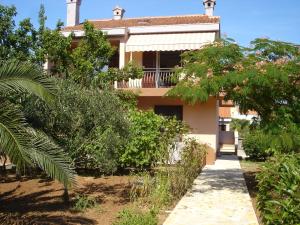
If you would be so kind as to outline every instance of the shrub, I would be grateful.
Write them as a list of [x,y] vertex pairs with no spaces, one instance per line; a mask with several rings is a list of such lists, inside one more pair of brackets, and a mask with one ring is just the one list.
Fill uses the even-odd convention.
[[279,154],[296,153],[300,151],[300,129],[296,124],[286,123],[285,127],[277,124],[276,126],[272,125],[272,124],[267,127],[262,127],[264,128],[259,127],[255,129],[250,131],[245,137],[243,144],[244,149],[248,156],[253,159],[258,160],[265,160],[276,153]]
[[112,174],[116,171],[119,166],[120,149],[122,149],[124,145],[124,141],[122,137],[117,133],[116,134],[112,127],[102,130],[101,127],[97,127],[93,135],[93,138],[88,138],[83,140],[83,142],[75,151],[70,153],[76,164],[77,168],[81,168],[93,170],[97,170],[98,172],[108,174]]
[[258,181],[258,205],[263,220],[266,225],[279,225],[283,224],[296,225],[300,224],[300,154],[292,154],[290,155],[279,155],[271,159],[266,163],[261,172],[257,177]]
[[127,144],[121,157],[121,161],[124,165],[129,166],[140,167],[138,168],[148,167],[166,158],[168,154],[169,147],[175,140],[177,136],[185,132],[185,126],[179,121],[173,118],[167,118],[157,115],[152,111],[145,112],[132,110],[129,114],[129,118],[130,124],[129,128],[130,138]]
[[97,202],[95,198],[86,196],[87,195],[76,195],[75,197],[74,204],[72,208],[73,210],[83,212],[87,210],[87,209],[94,208],[97,204]]
[[181,160],[179,166],[172,172],[171,170],[170,179],[172,180],[171,185],[172,197],[179,198],[185,194],[188,189],[192,186],[194,180],[198,175],[201,171],[205,163],[206,154],[209,146],[200,144],[194,139],[189,139],[185,141],[185,146],[182,150],[181,156]]
[[141,167],[150,166],[152,162],[154,162],[159,152],[159,139],[161,131],[161,125],[164,119],[153,112],[131,111],[129,116],[130,124],[130,133],[131,137],[129,142],[126,146],[123,155],[121,156],[121,160],[125,165],[130,166]]
[[272,140],[270,136],[265,134],[262,130],[254,130],[249,133],[245,135],[243,142],[243,147],[246,153],[251,159],[258,160],[265,160],[273,154],[273,152],[271,148],[271,144]]
[[136,176],[133,182],[131,192],[131,196],[134,200],[139,199],[142,203],[155,206],[159,208],[165,206],[170,205],[174,200],[178,199],[183,196],[186,192],[192,185],[194,180],[201,170],[204,164],[205,157],[207,149],[207,145],[202,145],[194,140],[187,140],[181,154],[181,162],[172,166],[167,166],[159,167],[155,169],[153,175],[149,172],[144,172],[137,175]]
[[128,210],[123,210],[119,215],[118,221],[113,224],[116,225],[157,225],[158,223],[157,212],[154,211],[156,210],[150,210],[149,212],[145,212],[145,213],[138,210],[130,210],[126,209]]

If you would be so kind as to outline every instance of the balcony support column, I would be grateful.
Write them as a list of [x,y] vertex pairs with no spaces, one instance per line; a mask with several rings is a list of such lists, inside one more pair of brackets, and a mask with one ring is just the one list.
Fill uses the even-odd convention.
[[121,39],[119,45],[119,69],[122,69],[125,65],[125,39]]

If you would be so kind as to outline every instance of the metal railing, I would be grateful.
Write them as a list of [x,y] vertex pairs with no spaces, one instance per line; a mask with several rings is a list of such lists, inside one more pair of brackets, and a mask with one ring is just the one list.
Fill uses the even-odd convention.
[[169,68],[162,68],[158,69],[154,68],[146,68],[148,69],[144,69],[144,74],[143,78],[139,79],[131,79],[128,81],[122,81],[117,83],[117,88],[166,88],[171,87],[176,85],[176,83],[171,79],[174,75],[174,73],[173,69]]

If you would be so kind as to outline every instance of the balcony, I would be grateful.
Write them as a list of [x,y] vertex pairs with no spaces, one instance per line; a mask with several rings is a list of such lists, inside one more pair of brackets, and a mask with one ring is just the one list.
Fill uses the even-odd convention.
[[174,73],[173,69],[169,68],[162,68],[158,69],[154,68],[150,68],[152,69],[144,69],[144,74],[143,78],[139,79],[129,79],[129,81],[125,81],[117,82],[117,88],[169,88],[174,86],[177,84],[173,81],[172,80],[172,76],[174,76]]

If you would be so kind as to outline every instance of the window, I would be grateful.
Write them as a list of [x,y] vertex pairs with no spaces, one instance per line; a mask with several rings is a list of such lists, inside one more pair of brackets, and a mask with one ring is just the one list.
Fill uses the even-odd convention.
[[165,52],[160,52],[160,68],[174,68],[176,66],[180,65],[181,59],[181,51],[169,51]]
[[154,112],[159,115],[170,117],[174,117],[175,116],[177,120],[183,121],[183,106],[176,106],[160,105],[156,105],[154,109]]

